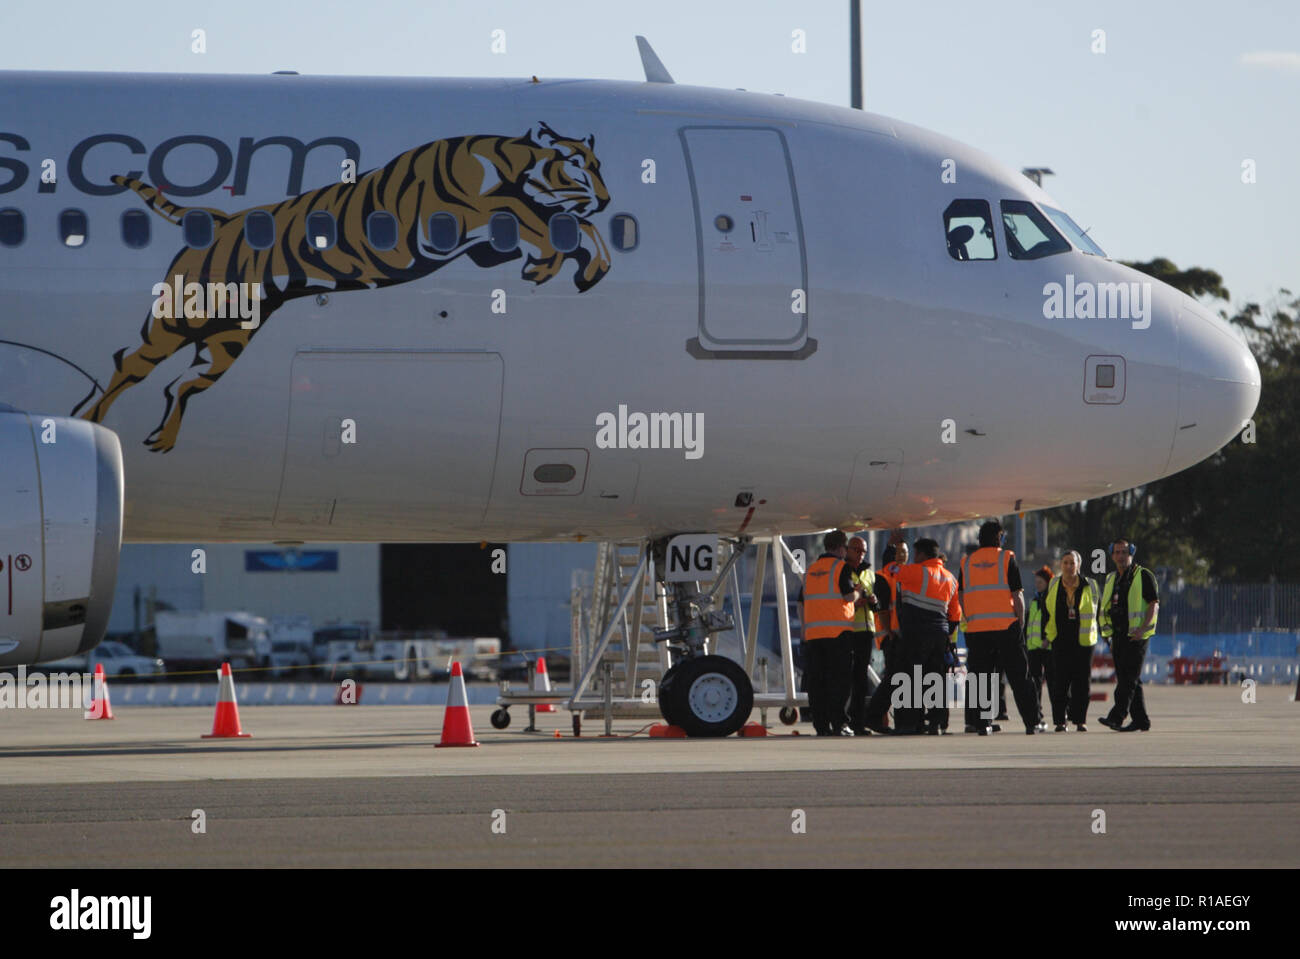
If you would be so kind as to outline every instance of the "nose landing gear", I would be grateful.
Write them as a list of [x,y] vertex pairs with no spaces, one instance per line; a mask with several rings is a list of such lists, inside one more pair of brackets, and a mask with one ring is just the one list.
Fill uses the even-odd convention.
[[661,711],[668,722],[683,729],[689,737],[721,737],[737,732],[744,724],[753,708],[753,688],[742,667],[733,660],[718,655],[697,655],[680,661],[666,673],[660,684],[659,701]]
[[[667,642],[674,655],[674,664],[661,678],[658,695],[661,713],[670,724],[680,727],[691,737],[722,737],[740,731],[753,709],[753,686],[743,666],[731,659],[707,653],[707,645],[712,634],[731,630],[734,625],[731,615],[714,607],[715,599],[743,550],[743,546],[734,550],[708,592],[702,592],[698,581],[668,581],[675,624],[672,628],[656,630],[656,642]],[[665,549],[666,541],[655,544],[656,549]]]

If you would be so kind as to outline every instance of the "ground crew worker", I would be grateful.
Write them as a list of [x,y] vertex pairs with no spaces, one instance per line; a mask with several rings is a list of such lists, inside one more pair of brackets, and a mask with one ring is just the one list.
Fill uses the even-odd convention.
[[[1045,565],[1035,572],[1036,594],[1027,605],[1025,636],[1030,681],[1038,704],[1039,714],[1043,716],[1042,701],[1043,684],[1045,680],[1054,718],[1058,715],[1055,667],[1051,647],[1045,637],[1045,627],[1047,618],[1044,607],[1045,597],[1053,577],[1050,567]],[[1038,726],[1038,732],[1046,732],[1046,723],[1041,721]],[[1063,717],[1058,722],[1063,722],[1064,708],[1062,704],[1059,714]]]
[[856,594],[851,578],[851,567],[845,562],[847,537],[842,530],[832,530],[824,539],[824,552],[809,568],[805,576],[802,621],[802,631],[805,669],[804,674],[816,735],[853,735],[846,709],[851,683],[851,646]]
[[1050,698],[1056,732],[1066,732],[1066,719],[1075,724],[1076,731],[1087,732],[1086,719],[1090,696],[1091,665],[1098,632],[1097,614],[1101,607],[1098,586],[1091,578],[1079,575],[1082,564],[1081,554],[1072,550],[1061,556],[1062,575],[1051,582],[1044,601],[1046,612],[1045,639],[1051,650],[1054,677],[1048,680],[1054,684]]
[[[1155,633],[1159,605],[1158,588],[1153,572],[1133,562],[1137,547],[1125,538],[1111,543],[1110,551],[1117,569],[1108,575],[1101,596],[1101,634],[1110,641],[1116,672],[1116,686],[1112,708],[1099,722],[1118,731],[1148,731],[1151,725],[1146,709],[1140,676],[1150,637]],[[1131,722],[1124,727],[1125,716],[1131,713]]]
[[[918,562],[902,567],[896,577],[896,597],[901,633],[898,670],[907,680],[895,689],[902,696],[890,695],[894,703],[895,727],[897,734],[926,732],[922,727],[926,687],[937,688],[938,704],[931,709],[930,731],[937,735],[947,726],[946,669],[945,654],[962,618],[957,582],[939,557],[939,544],[931,539],[920,539],[914,544]],[[920,667],[921,686],[916,685],[916,666]]]
[[910,547],[902,541],[887,546],[882,555],[882,566],[876,577],[876,593],[879,610],[876,615],[877,623],[877,635],[884,660],[884,673],[878,686],[867,705],[863,720],[863,728],[869,731],[889,732],[887,713],[889,708],[892,676],[898,669],[899,627],[897,606],[894,596],[895,582],[898,573],[908,560]]
[[[1025,609],[1019,569],[1012,551],[1001,548],[1006,534],[998,521],[989,519],[979,529],[979,548],[962,559],[959,580],[966,625],[965,632],[968,654],[968,672],[984,695],[996,686],[998,668],[1005,672],[1027,734],[1034,734],[1041,718],[1029,679],[1027,658],[1020,631]],[[973,724],[981,735],[987,735],[992,724],[973,701],[968,683],[966,718],[968,726]]]
[[855,608],[850,645],[852,661],[848,714],[851,728],[855,735],[867,735],[871,732],[862,725],[868,700],[872,690],[870,686],[870,664],[876,646],[874,624],[874,613],[877,607],[875,596],[875,576],[866,557],[867,543],[860,537],[855,536],[848,540],[846,559],[851,571],[849,579],[855,590]]

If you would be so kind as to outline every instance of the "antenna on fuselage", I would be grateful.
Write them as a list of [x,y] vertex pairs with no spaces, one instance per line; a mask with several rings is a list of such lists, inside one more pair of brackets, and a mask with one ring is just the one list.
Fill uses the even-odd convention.
[[1041,188],[1043,177],[1047,175],[1055,175],[1053,171],[1049,168],[1038,167],[1036,168],[1025,168],[1021,170],[1022,174],[1033,181]]
[[851,108],[863,110],[863,89],[861,43],[861,19],[860,0],[851,0],[850,8],[850,28]]
[[636,35],[636,40],[647,82],[664,83],[673,84],[674,80],[668,72],[648,41],[644,36]]

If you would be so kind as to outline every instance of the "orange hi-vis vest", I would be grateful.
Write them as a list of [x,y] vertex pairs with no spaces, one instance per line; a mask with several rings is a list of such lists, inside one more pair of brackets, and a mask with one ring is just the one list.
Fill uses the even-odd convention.
[[876,623],[876,636],[878,645],[884,632],[891,630],[897,632],[899,628],[897,609],[895,598],[897,574],[902,567],[896,562],[891,562],[877,572],[877,576],[883,577],[889,585],[890,607],[888,611],[883,611],[875,613]]
[[928,613],[941,614],[950,622],[959,622],[963,613],[957,595],[957,580],[944,566],[942,560],[934,558],[901,567],[895,576],[898,606],[909,605]]
[[838,579],[845,562],[830,556],[822,556],[809,567],[805,577],[802,628],[803,641],[835,637],[853,628],[855,604],[852,600],[845,602],[839,590]]
[[966,632],[981,632],[1008,629],[1017,619],[1008,582],[1008,569],[1014,555],[1011,551],[996,547],[983,547],[961,559],[962,584],[962,603],[965,612]]

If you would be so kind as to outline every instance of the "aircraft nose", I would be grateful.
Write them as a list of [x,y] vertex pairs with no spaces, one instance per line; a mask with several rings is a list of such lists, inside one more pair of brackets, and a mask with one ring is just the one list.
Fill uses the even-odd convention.
[[1179,411],[1168,472],[1176,472],[1203,460],[1231,441],[1244,428],[1256,409],[1261,389],[1260,371],[1250,348],[1233,333],[1227,323],[1198,307],[1185,306],[1179,310],[1179,360],[1180,372]]

